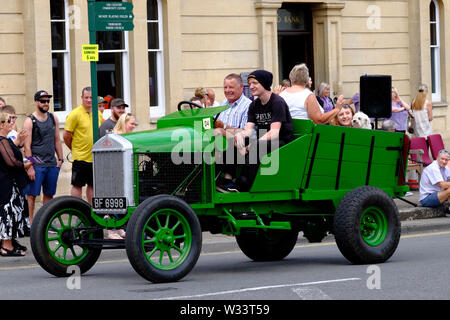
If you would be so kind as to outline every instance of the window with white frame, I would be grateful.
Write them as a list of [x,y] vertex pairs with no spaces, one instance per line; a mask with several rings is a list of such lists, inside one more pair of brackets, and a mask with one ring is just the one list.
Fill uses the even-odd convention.
[[[96,31],[96,40],[99,47],[99,60],[97,63],[97,75],[98,95],[104,97],[109,95],[115,98],[123,98],[128,104],[130,99],[129,76],[129,56],[128,33],[127,31]],[[108,2],[126,2],[128,1],[116,0],[108,0]]]
[[71,92],[70,87],[70,56],[69,21],[69,10],[68,0],[51,0],[50,3],[51,24],[52,64],[53,88],[54,111],[63,114],[70,111]]
[[161,0],[147,0],[147,25],[148,47],[149,79],[150,109],[151,117],[162,117],[165,113],[164,84],[163,39],[162,32],[162,17]]
[[439,22],[439,6],[436,0],[432,0],[429,7],[430,11],[430,46],[431,68],[431,81],[432,101],[441,101],[441,85],[440,62],[440,37]]

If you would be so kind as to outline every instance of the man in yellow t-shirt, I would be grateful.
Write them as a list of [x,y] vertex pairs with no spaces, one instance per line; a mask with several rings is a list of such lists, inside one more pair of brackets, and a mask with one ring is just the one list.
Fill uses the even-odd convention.
[[[70,112],[66,119],[63,137],[65,143],[72,153],[72,175],[71,182],[72,186],[71,195],[82,199],[82,188],[87,184],[86,193],[86,197],[89,203],[92,204],[93,190],[92,154],[91,152],[93,145],[93,130],[92,99],[91,87],[87,87],[82,90],[81,100],[82,104]],[[100,127],[102,116],[99,111],[98,119]]]

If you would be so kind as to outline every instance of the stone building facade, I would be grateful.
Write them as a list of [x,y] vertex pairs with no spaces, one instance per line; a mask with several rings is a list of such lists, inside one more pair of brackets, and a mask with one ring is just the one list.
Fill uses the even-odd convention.
[[[288,72],[295,63],[306,62],[310,68],[316,86],[321,82],[330,83],[332,93],[350,97],[359,90],[359,77],[365,74],[381,74],[392,75],[393,84],[406,102],[411,102],[420,83],[426,83],[433,90],[433,131],[450,139],[450,127],[448,123],[450,88],[450,41],[445,41],[450,32],[450,1],[446,0],[349,0],[343,1],[256,0],[130,0],[134,6],[134,31],[97,33],[97,39],[100,46],[100,60],[98,64],[99,94],[123,97],[139,119],[139,130],[150,128],[152,121],[165,114],[175,111],[178,102],[190,98],[197,87],[214,88],[218,102],[223,99],[222,85],[224,76],[230,73],[245,73],[261,67],[272,72],[276,83],[288,76]],[[87,0],[3,0],[0,9],[0,96],[15,107],[21,119],[34,110],[33,93],[40,89],[46,89],[55,95],[53,107],[62,124],[70,110],[80,104],[81,89],[90,84],[90,64],[82,61],[81,46],[89,43],[87,12]]]

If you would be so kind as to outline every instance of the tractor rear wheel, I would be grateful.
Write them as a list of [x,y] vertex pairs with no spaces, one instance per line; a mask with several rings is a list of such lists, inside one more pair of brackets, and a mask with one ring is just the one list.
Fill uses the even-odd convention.
[[236,240],[239,247],[246,256],[255,261],[274,261],[281,260],[287,256],[294,248],[298,238],[298,231],[262,230],[258,230],[254,232],[241,232],[241,234],[236,236]]
[[340,202],[337,208],[334,219],[334,233],[337,245],[342,254],[351,262],[357,264],[372,264],[385,262],[392,256],[398,245],[401,231],[397,208],[391,197],[382,190],[378,188],[370,186],[363,186],[352,190],[345,195]]

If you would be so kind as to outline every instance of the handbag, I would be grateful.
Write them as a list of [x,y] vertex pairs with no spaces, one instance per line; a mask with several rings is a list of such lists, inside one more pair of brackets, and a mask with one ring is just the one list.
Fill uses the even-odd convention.
[[413,113],[410,111],[408,111],[408,116],[407,123],[408,125],[407,132],[411,134],[414,134],[414,129],[415,121]]

